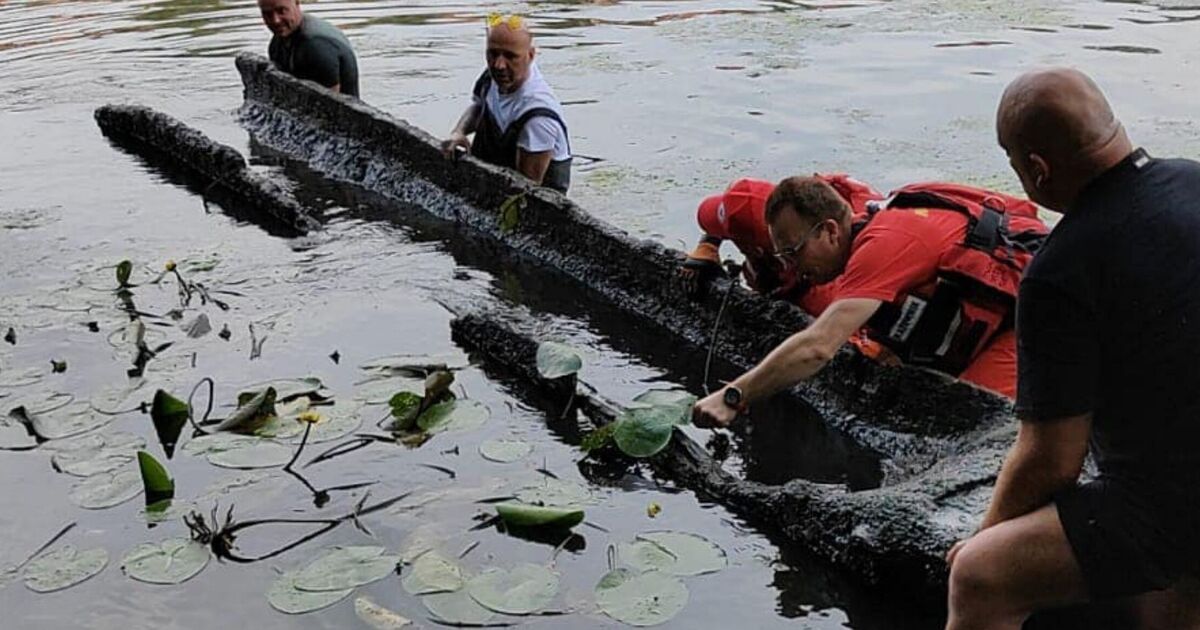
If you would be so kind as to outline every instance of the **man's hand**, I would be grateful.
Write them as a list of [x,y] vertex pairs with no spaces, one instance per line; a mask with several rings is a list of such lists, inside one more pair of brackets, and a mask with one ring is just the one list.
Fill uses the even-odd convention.
[[449,137],[442,142],[441,147],[444,156],[449,159],[455,157],[455,152],[460,149],[465,152],[469,152],[471,147],[471,142],[465,133],[457,131],[453,131]]
[[956,542],[946,554],[946,563],[948,569],[952,569],[955,560],[960,551],[962,550],[970,539],[969,538]]
[[706,428],[722,428],[727,427],[736,419],[738,412],[726,405],[723,399],[724,390],[723,388],[699,400],[694,406],[692,412],[692,420],[697,427]]
[[701,241],[687,257],[677,271],[677,279],[682,292],[691,297],[697,297],[703,294],[712,278],[724,272],[720,263],[719,252],[720,240],[705,236]]

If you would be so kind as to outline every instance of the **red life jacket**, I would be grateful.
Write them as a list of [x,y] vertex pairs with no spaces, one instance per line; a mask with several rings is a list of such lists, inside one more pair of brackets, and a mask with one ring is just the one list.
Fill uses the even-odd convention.
[[1049,230],[1037,216],[1037,206],[1026,200],[987,190],[956,184],[930,182],[909,185],[892,192],[888,199],[868,204],[870,211],[866,219],[855,224],[855,235],[880,211],[920,209],[950,211],[962,214],[967,220],[962,240],[955,246],[942,253],[938,262],[937,278],[930,295],[909,294],[894,302],[884,304],[868,323],[873,338],[887,346],[908,363],[923,365],[956,375],[962,372],[999,332],[1010,329],[1014,323],[1014,308],[1023,271],[1047,237]]

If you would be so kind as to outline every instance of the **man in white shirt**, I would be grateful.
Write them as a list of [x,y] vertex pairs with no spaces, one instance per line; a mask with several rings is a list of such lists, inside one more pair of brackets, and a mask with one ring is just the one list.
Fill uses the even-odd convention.
[[[441,145],[448,158],[459,150],[468,150],[477,158],[496,165],[515,169],[540,185],[566,192],[570,181],[571,151],[561,106],[534,61],[536,54],[532,35],[522,17],[513,15],[505,16],[493,15],[489,17],[486,55],[488,68],[475,83],[472,103],[463,114],[451,134]],[[467,138],[474,133],[474,141]]]

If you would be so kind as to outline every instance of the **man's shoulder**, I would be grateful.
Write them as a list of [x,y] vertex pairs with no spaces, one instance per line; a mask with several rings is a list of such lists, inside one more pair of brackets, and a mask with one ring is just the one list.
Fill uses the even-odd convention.
[[348,39],[340,29],[326,20],[316,15],[305,14],[302,30],[303,38],[301,45],[320,47],[332,46],[336,48],[344,48],[348,50],[352,50]]

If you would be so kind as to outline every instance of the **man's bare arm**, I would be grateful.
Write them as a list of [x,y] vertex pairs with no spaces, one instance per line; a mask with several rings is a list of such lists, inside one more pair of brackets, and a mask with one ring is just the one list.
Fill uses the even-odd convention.
[[538,184],[542,184],[545,175],[552,160],[552,151],[546,151],[534,153],[527,152],[522,149],[518,148],[516,162],[516,169],[524,175]]
[[1092,418],[1091,413],[1057,419],[1037,421],[1021,420],[1016,441],[1006,458],[997,480],[990,505],[980,526],[981,530],[1001,522],[1021,516],[1049,503],[1055,494],[1077,482],[1087,454]]
[[477,130],[482,111],[481,106],[477,103],[471,103],[465,110],[448,138],[442,142],[442,152],[448,158],[453,157],[455,149],[460,148],[469,152],[471,145],[468,136]]

